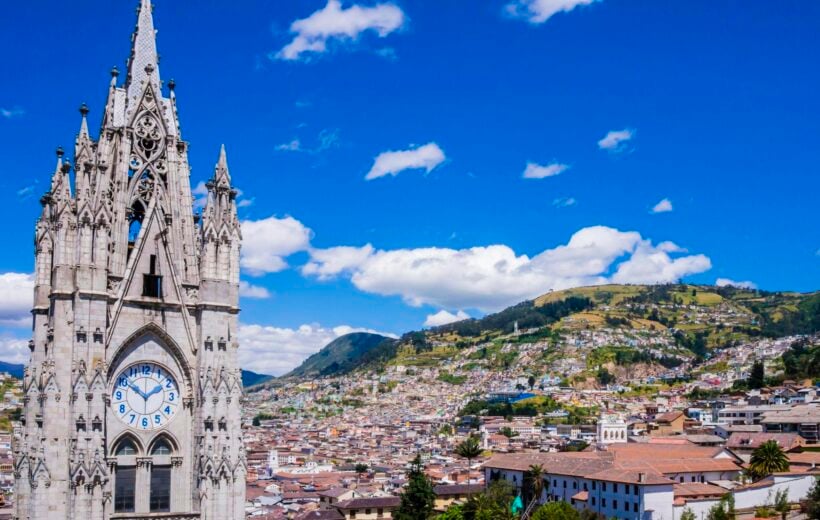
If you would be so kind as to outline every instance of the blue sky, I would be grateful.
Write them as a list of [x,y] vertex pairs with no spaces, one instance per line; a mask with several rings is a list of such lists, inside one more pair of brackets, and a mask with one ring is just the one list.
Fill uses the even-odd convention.
[[[465,315],[476,316],[555,288],[606,281],[653,282],[680,278],[701,283],[752,283],[763,289],[811,291],[820,288],[820,234],[817,213],[820,124],[820,31],[820,3],[808,1],[487,0],[301,1],[243,0],[239,2],[157,0],[154,11],[163,80],[175,78],[183,135],[191,144],[192,184],[209,178],[221,143],[226,144],[233,181],[244,191],[239,216],[247,223],[243,310],[247,367],[281,373],[337,335],[354,327],[396,333]],[[23,360],[29,332],[22,318],[30,301],[26,277],[33,267],[32,238],[41,195],[47,187],[57,144],[70,149],[79,126],[78,105],[88,102],[92,130],[97,129],[112,65],[124,70],[135,20],[134,1],[9,2],[0,21],[0,55],[6,73],[0,88],[1,216],[5,222],[5,253],[0,260],[0,359]]]

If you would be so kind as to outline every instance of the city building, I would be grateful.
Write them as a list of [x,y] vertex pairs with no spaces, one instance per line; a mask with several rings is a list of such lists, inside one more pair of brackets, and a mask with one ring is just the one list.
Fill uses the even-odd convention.
[[130,518],[221,519],[244,517],[246,465],[241,433],[241,378],[237,356],[240,227],[224,147],[219,157],[201,220],[194,216],[187,143],[181,136],[173,81],[162,86],[150,0],[141,0],[124,83],[113,69],[98,139],[90,134],[85,105],[71,163],[60,148],[50,190],[42,198],[42,212],[35,229],[35,278],[31,359],[24,377],[24,427],[15,452],[17,518],[34,520]]

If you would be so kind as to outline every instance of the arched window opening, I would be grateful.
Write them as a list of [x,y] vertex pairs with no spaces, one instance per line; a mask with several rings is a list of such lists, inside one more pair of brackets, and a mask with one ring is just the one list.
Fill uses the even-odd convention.
[[171,488],[172,468],[169,464],[169,457],[174,451],[172,444],[167,438],[161,437],[155,441],[150,450],[150,456],[155,457],[152,462],[150,472],[150,485],[149,506],[150,512],[170,512],[171,508]]
[[[114,512],[120,512],[127,513],[135,511],[135,498],[136,476],[135,458],[118,460],[114,473]],[[132,457],[138,454],[138,450],[134,441],[129,438],[125,438],[118,443],[114,451],[115,456],[120,457]]]
[[164,439],[160,439],[153,446],[151,451],[151,455],[171,455],[172,449],[169,443]]
[[115,456],[131,456],[137,454],[137,450],[135,445],[131,439],[125,439],[119,443],[115,451]]
[[128,254],[129,258],[134,245],[134,244],[139,235],[145,214],[144,206],[137,200],[130,209],[129,215],[128,250]]

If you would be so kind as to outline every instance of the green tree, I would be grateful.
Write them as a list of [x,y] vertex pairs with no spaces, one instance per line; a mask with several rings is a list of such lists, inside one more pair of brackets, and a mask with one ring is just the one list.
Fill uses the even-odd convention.
[[252,420],[252,424],[254,427],[258,427],[261,426],[261,422],[258,416],[254,416]]
[[485,492],[471,496],[464,505],[462,509],[464,520],[515,520],[516,516],[511,511],[511,506],[514,499],[514,488],[509,482],[502,480],[498,480],[492,482]]
[[424,472],[421,456],[417,455],[413,460],[407,474],[408,478],[408,484],[401,496],[401,502],[393,517],[398,520],[425,520],[430,517],[433,510],[434,501],[435,497],[432,484]]
[[512,438],[517,436],[520,434],[507,426],[503,426],[499,431],[500,434],[508,438]]
[[470,435],[469,437],[457,445],[455,449],[456,454],[468,460],[468,465],[471,465],[471,461],[483,453],[477,437]]
[[549,502],[539,507],[531,516],[531,520],[580,520],[580,515],[576,509],[567,502],[563,501],[556,501],[552,502]]
[[360,475],[365,473],[368,471],[369,467],[366,463],[357,463],[354,468],[355,472]]
[[805,500],[807,517],[811,520],[820,520],[820,482],[815,482],[815,484],[811,489]]
[[526,505],[532,500],[539,500],[545,488],[545,471],[542,465],[536,465],[531,465],[524,476],[524,500]]
[[528,383],[530,390],[532,390],[535,384],[536,380],[536,378],[532,375],[531,374],[528,378]]
[[733,520],[736,514],[735,509],[735,503],[733,495],[731,493],[726,495],[715,505],[707,512],[706,520]]
[[789,460],[786,454],[776,441],[771,440],[761,444],[758,448],[753,451],[750,461],[749,474],[754,478],[762,478],[777,472],[789,471]]
[[614,382],[615,382],[615,378],[605,367],[600,367],[596,375],[596,379],[601,386],[606,386]]
[[788,491],[784,489],[775,492],[774,503],[774,510],[781,514],[781,520],[786,520],[788,512],[790,511],[790,505],[788,499]]
[[763,361],[755,361],[753,364],[750,375],[748,381],[749,388],[754,389],[759,389],[765,387],[765,369]]
[[696,517],[693,511],[689,508],[685,508],[681,515],[680,519],[678,520],[696,520]]
[[454,504],[448,508],[445,512],[437,516],[435,520],[464,520],[463,506],[459,504]]

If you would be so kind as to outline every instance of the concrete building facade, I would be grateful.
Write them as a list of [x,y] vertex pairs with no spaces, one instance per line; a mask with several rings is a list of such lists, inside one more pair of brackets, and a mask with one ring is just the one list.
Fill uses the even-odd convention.
[[43,209],[35,230],[35,279],[31,359],[24,376],[24,432],[15,447],[16,518],[104,520],[115,518],[231,519],[244,517],[246,464],[241,431],[242,386],[237,354],[240,227],[224,146],[208,188],[207,203],[201,216],[194,215],[187,145],[181,135],[173,82],[161,83],[151,4],[141,0],[125,82],[114,68],[97,140],[89,133],[85,104],[71,162],[60,148],[50,190],[41,199]]

